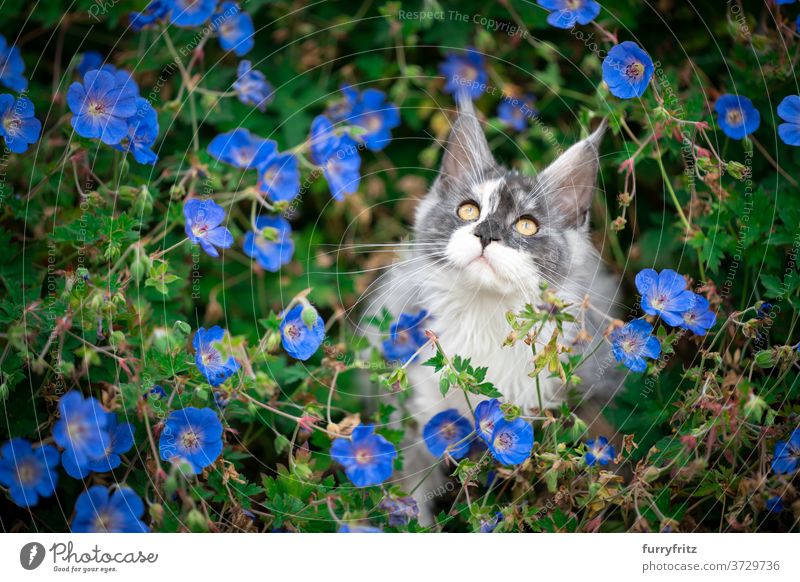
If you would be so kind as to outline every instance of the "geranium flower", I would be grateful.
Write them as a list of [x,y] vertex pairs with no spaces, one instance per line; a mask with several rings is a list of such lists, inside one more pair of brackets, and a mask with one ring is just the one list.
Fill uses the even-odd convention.
[[779,474],[790,474],[796,472],[800,466],[800,428],[794,430],[787,441],[780,441],[775,444],[774,456],[771,464],[773,471]]
[[325,335],[324,323],[321,317],[317,315],[317,319],[312,328],[308,327],[302,317],[304,305],[298,304],[285,314],[280,325],[280,331],[284,350],[292,357],[304,361],[311,357],[323,342]]
[[[282,216],[258,216],[256,222],[257,232],[246,232],[243,248],[246,255],[257,260],[258,264],[267,271],[278,272],[283,265],[291,261],[294,250],[294,243],[291,237],[291,226]],[[266,228],[271,228],[277,231],[277,240],[269,240],[263,236],[261,231]]]
[[216,387],[223,383],[239,369],[241,365],[230,355],[227,360],[223,360],[223,355],[213,344],[222,342],[225,336],[225,330],[218,326],[214,326],[207,330],[203,327],[199,328],[193,339],[193,345],[195,352],[195,363],[210,385]]
[[154,165],[158,158],[157,154],[151,149],[157,139],[159,130],[157,115],[155,110],[147,99],[139,97],[137,101],[137,113],[128,120],[128,136],[120,144],[112,146],[124,152],[131,152],[138,163],[143,164]]
[[170,0],[172,5],[171,18],[171,23],[183,27],[193,27],[205,23],[212,15],[216,7],[217,0]]
[[26,90],[28,86],[28,81],[23,75],[25,69],[25,65],[18,47],[14,46],[8,46],[5,36],[0,33],[0,83],[10,89],[17,92],[21,92]]
[[276,153],[278,147],[274,141],[263,139],[242,128],[238,128],[234,130],[217,136],[212,140],[207,149],[209,154],[214,158],[242,169],[254,169],[258,167]]
[[654,66],[650,57],[639,45],[631,41],[626,41],[611,48],[602,64],[603,79],[607,84],[612,95],[624,99],[642,96],[645,91],[654,71]]
[[237,80],[233,83],[233,88],[239,99],[243,104],[257,107],[261,112],[265,111],[266,107],[273,97],[273,89],[262,72],[253,69],[250,60],[241,60],[238,66],[237,73]]
[[683,313],[694,304],[694,294],[686,288],[687,284],[684,278],[673,270],[665,269],[658,273],[652,269],[644,269],[637,274],[635,280],[636,286],[642,298],[641,305],[644,312],[649,315],[658,315],[668,324],[672,326],[681,326],[684,322]]
[[162,460],[167,461],[188,463],[193,473],[198,475],[204,468],[213,464],[222,452],[223,446],[222,440],[223,428],[221,423],[215,412],[209,408],[201,408],[190,407],[171,412],[166,421],[159,440],[159,449]]
[[343,84],[340,88],[342,95],[342,99],[330,106],[326,110],[326,115],[331,121],[336,122],[343,121],[350,117],[359,97],[358,91],[349,85]]
[[528,125],[530,120],[537,115],[534,106],[535,98],[532,94],[521,98],[504,97],[498,107],[498,118],[507,126],[512,128],[517,131],[523,131]]
[[391,362],[397,361],[405,363],[428,341],[424,331],[423,324],[428,316],[428,311],[423,309],[416,314],[401,313],[398,319],[390,325],[390,336],[382,343],[385,358]]
[[92,70],[97,70],[101,68],[105,60],[102,54],[96,51],[88,51],[82,54],[81,59],[76,67],[76,71],[82,78],[88,72]]
[[446,79],[444,90],[447,94],[465,95],[472,99],[476,99],[485,91],[488,80],[488,74],[485,68],[485,60],[482,54],[470,47],[465,52],[456,54],[449,54],[439,67],[439,71]]
[[79,392],[73,390],[62,396],[59,402],[60,419],[56,423],[53,429],[53,436],[56,443],[64,449],[62,456],[62,464],[66,467],[84,467],[91,461],[103,459],[110,444],[111,438],[107,431],[108,415],[99,402],[93,397],[84,398]]
[[218,248],[229,248],[234,242],[233,236],[227,228],[221,225],[226,216],[223,208],[210,199],[199,200],[191,199],[184,203],[185,231],[190,241],[194,244],[199,244],[208,255],[215,258],[219,256]]
[[335,135],[333,125],[329,119],[324,115],[318,115],[312,122],[310,130],[309,143],[309,154],[312,162],[320,166],[324,165],[331,153],[334,149],[338,141],[338,137]]
[[468,438],[472,431],[472,426],[469,420],[464,417],[455,409],[448,409],[433,416],[426,424],[423,429],[423,438],[430,453],[437,458],[441,456],[447,451],[451,457],[458,460],[462,458],[468,453],[472,439]]
[[261,191],[266,193],[273,201],[290,201],[298,195],[300,190],[300,178],[299,163],[297,157],[289,153],[273,155],[261,166],[258,186]]
[[788,145],[795,146],[800,146],[800,96],[795,95],[791,95],[784,98],[779,105],[777,109],[778,116],[785,122],[778,126],[778,133],[782,141]]
[[642,319],[637,319],[613,331],[609,337],[612,344],[612,353],[617,361],[623,363],[626,367],[635,372],[645,372],[647,365],[645,358],[657,358],[661,352],[661,345],[657,338],[651,335],[653,329],[652,325]]
[[547,16],[547,21],[551,26],[562,29],[568,29],[573,28],[576,23],[583,25],[587,24],[594,20],[599,14],[601,6],[593,0],[538,0],[538,4],[547,9],[553,11]]
[[331,193],[334,199],[341,201],[345,196],[357,192],[360,182],[360,170],[361,160],[358,149],[358,144],[349,135],[343,135],[338,140],[330,152],[323,166],[323,174],[328,182]]
[[26,96],[15,99],[12,95],[4,94],[0,96],[0,135],[2,135],[9,150],[14,153],[24,153],[30,145],[38,141],[40,136],[42,126],[40,121],[34,117],[34,105]]
[[367,132],[360,135],[359,139],[363,141],[366,147],[373,151],[380,151],[388,145],[391,139],[391,130],[400,124],[400,118],[397,106],[386,101],[386,95],[381,91],[374,89],[367,89],[358,98],[347,120],[351,123],[367,130]]
[[0,484],[8,488],[11,499],[14,503],[22,507],[36,506],[40,498],[50,497],[54,492],[58,481],[58,475],[56,471],[59,461],[59,454],[57,449],[51,445],[38,446],[34,448],[29,441],[19,438],[14,438],[0,446]]
[[213,27],[219,36],[220,46],[225,50],[231,50],[240,57],[248,53],[254,47],[254,28],[250,15],[233,2],[223,2],[212,20]]
[[67,93],[67,102],[72,113],[71,125],[79,135],[92,139],[98,138],[104,143],[111,145],[117,144],[128,135],[127,119],[136,114],[137,110],[136,100],[138,91],[134,82],[119,83],[120,79],[106,70],[96,70],[87,72],[82,83],[76,82],[71,85]]
[[768,499],[767,499],[765,504],[768,511],[774,513],[781,513],[784,509],[783,499],[779,496],[774,496]]
[[704,297],[698,294],[694,294],[689,308],[682,315],[683,320],[682,327],[691,331],[697,335],[703,336],[714,326],[716,319],[716,315],[709,308],[709,301]]
[[397,455],[395,447],[381,435],[374,433],[374,425],[358,425],[353,431],[350,440],[338,438],[333,441],[330,451],[332,458],[342,465],[348,478],[357,487],[366,487],[382,483],[391,476],[393,468],[393,462]]
[[140,497],[131,489],[127,487],[120,487],[113,490],[101,485],[95,485],[82,493],[77,500],[75,506],[75,515],[71,523],[71,532],[76,533],[146,533],[150,530],[141,519],[145,511],[145,507]]
[[724,134],[733,139],[742,139],[757,130],[760,125],[760,114],[748,97],[725,94],[718,98],[715,107],[718,123]]
[[490,438],[489,447],[490,452],[497,461],[505,465],[514,465],[521,464],[530,457],[534,441],[534,435],[532,426],[522,418],[517,418],[510,422],[501,417],[494,425],[494,429]]
[[85,465],[78,467],[70,457],[64,457],[64,468],[68,475],[77,479],[86,477],[92,472],[109,472],[121,465],[121,455],[130,450],[134,444],[134,426],[129,423],[119,423],[115,413],[107,412],[106,430],[110,438],[109,444],[103,457],[98,459],[89,459]]
[[149,2],[142,12],[133,12],[129,14],[130,24],[131,31],[137,32],[163,18],[168,14],[172,6],[172,0],[154,0]]
[[498,421],[505,418],[501,409],[499,400],[495,399],[481,401],[475,408],[475,416],[476,432],[487,445],[491,443],[491,438],[494,431],[494,428]]
[[381,502],[379,507],[387,512],[389,526],[400,527],[406,525],[413,519],[417,518],[419,514],[419,509],[416,501],[411,497],[385,497]]
[[595,439],[591,439],[586,441],[587,450],[585,454],[585,459],[587,466],[593,466],[598,464],[604,466],[612,462],[615,456],[615,451],[613,445],[609,444],[608,438],[600,436]]

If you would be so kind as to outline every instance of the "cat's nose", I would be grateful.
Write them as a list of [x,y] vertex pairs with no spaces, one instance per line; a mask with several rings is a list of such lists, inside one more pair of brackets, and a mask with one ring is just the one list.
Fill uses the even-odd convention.
[[495,242],[501,240],[490,233],[485,232],[475,232],[474,235],[479,238],[483,249],[485,249],[491,242]]

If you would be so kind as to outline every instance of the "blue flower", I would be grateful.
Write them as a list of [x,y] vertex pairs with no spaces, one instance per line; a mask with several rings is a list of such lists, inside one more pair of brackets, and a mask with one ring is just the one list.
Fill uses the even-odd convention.
[[686,288],[686,282],[684,278],[673,270],[667,269],[663,270],[659,273],[652,269],[644,269],[637,274],[635,278],[636,287],[642,297],[641,304],[643,311],[649,315],[658,315],[668,324],[675,327],[684,324],[683,313],[694,304],[694,294]]
[[253,169],[257,168],[277,152],[277,147],[275,141],[263,139],[242,128],[238,128],[232,131],[218,135],[211,142],[208,147],[208,152],[212,157],[242,169]]
[[[785,123],[779,125],[777,130],[782,141],[788,145],[795,146],[800,146],[800,96],[795,95],[791,95],[784,98],[779,105],[777,109],[778,115]],[[798,19],[800,22],[800,15]]]
[[374,89],[367,89],[361,94],[347,119],[351,123],[368,130],[359,136],[367,148],[373,151],[379,151],[385,148],[391,140],[391,130],[400,124],[400,118],[397,106],[386,101],[386,95],[381,91]]
[[145,506],[140,497],[131,489],[127,487],[119,487],[112,492],[108,487],[96,485],[91,487],[80,495],[75,505],[75,515],[71,523],[71,532],[76,533],[146,533],[150,530],[141,519],[145,511]]
[[330,152],[323,166],[323,174],[328,182],[331,193],[334,199],[341,201],[345,196],[357,192],[360,182],[360,170],[361,160],[358,149],[358,144],[349,135],[343,135],[338,140]]
[[233,88],[241,102],[246,105],[251,105],[256,107],[263,112],[273,96],[273,89],[263,73],[253,69],[250,60],[243,60],[238,64],[237,79],[233,84]]
[[337,122],[346,120],[351,114],[359,98],[359,94],[357,90],[348,85],[342,85],[340,88],[343,98],[326,109],[326,115],[332,121]]
[[134,427],[129,423],[119,423],[115,413],[108,412],[106,425],[105,429],[109,436],[109,444],[103,457],[95,459],[90,459],[83,465],[77,465],[73,457],[65,456],[63,462],[64,468],[68,475],[77,479],[86,477],[91,472],[108,472],[120,466],[121,462],[120,455],[130,450],[134,443]]
[[87,72],[82,83],[76,82],[71,85],[67,93],[67,102],[73,114],[71,125],[79,135],[91,139],[98,138],[104,143],[111,145],[117,144],[128,135],[127,119],[137,113],[136,99],[138,95],[138,89],[133,82],[120,83],[120,78],[105,70],[96,70]]
[[12,501],[22,507],[36,506],[40,498],[50,497],[54,493],[58,480],[58,475],[56,471],[59,461],[59,454],[57,449],[51,445],[45,445],[34,448],[29,441],[19,438],[14,438],[0,446],[0,484],[8,488]]
[[547,9],[552,11],[548,16],[547,21],[551,26],[562,29],[570,29],[577,23],[583,25],[587,24],[595,19],[598,15],[600,11],[600,5],[593,0],[538,0],[538,4]]
[[2,94],[0,98],[0,133],[4,138],[7,148],[14,153],[24,153],[30,145],[38,141],[41,130],[41,122],[34,117],[34,104],[26,97],[15,98],[8,94]]
[[166,393],[163,387],[159,385],[154,385],[150,390],[145,393],[145,399],[148,395],[154,398],[159,400],[166,397]]
[[322,166],[327,160],[337,143],[338,139],[334,132],[333,123],[324,115],[318,115],[312,122],[310,130],[309,143],[309,152],[311,161],[317,165]]
[[226,216],[223,208],[210,199],[199,200],[191,199],[184,204],[185,231],[190,241],[194,244],[199,244],[207,254],[213,257],[219,257],[218,248],[229,248],[234,242],[233,236],[227,228],[221,225]]
[[397,452],[394,446],[382,436],[374,433],[374,425],[359,425],[353,431],[350,440],[338,438],[333,441],[330,451],[332,458],[342,465],[348,478],[357,487],[364,487],[381,484],[392,475],[393,461],[397,456]]
[[351,523],[349,524],[343,524],[338,528],[338,533],[383,533],[381,529],[376,527]]
[[88,51],[82,54],[81,59],[76,68],[77,73],[83,78],[88,71],[100,69],[105,61],[105,59],[102,54],[96,51]]
[[23,75],[25,69],[25,65],[18,47],[14,46],[8,46],[6,38],[0,33],[0,83],[10,89],[17,92],[21,92],[26,90],[28,86],[28,81]]
[[298,195],[300,190],[300,178],[299,163],[297,157],[290,153],[272,155],[260,168],[258,188],[269,196],[274,201],[290,201]]
[[756,318],[760,320],[767,318],[770,314],[773,308],[773,304],[766,302],[758,302],[756,309]]
[[587,450],[585,454],[585,459],[587,466],[593,466],[598,464],[604,466],[612,462],[615,456],[615,451],[613,445],[609,445],[607,437],[600,436],[595,439],[591,439],[586,442]]
[[779,496],[774,496],[766,500],[766,509],[770,512],[775,513],[779,513],[784,510],[783,499]]
[[498,117],[505,125],[519,131],[523,131],[528,125],[530,119],[536,117],[537,113],[534,107],[535,97],[531,95],[527,95],[523,98],[515,97],[504,97],[498,107]]
[[642,96],[645,91],[654,71],[654,66],[650,56],[633,41],[625,41],[609,50],[607,55],[602,64],[603,78],[613,96],[625,99]]
[[800,428],[794,430],[787,441],[781,441],[776,443],[774,452],[774,456],[771,464],[773,471],[779,474],[788,474],[796,472],[800,466]]
[[776,5],[780,5],[791,4],[793,3],[797,0],[775,0]]
[[419,509],[417,504],[413,497],[385,497],[381,502],[379,507],[387,512],[389,525],[397,527],[406,525],[413,519],[417,518],[419,514]]
[[220,45],[225,50],[232,50],[238,56],[242,57],[254,47],[254,29],[251,17],[234,2],[223,2],[212,20],[213,27],[219,36]]
[[154,0],[147,4],[143,11],[137,13],[133,12],[129,14],[130,24],[131,31],[137,32],[163,18],[168,14],[171,8],[172,0]]
[[652,325],[642,319],[637,319],[620,328],[614,330],[609,337],[612,344],[612,353],[617,361],[623,363],[626,367],[635,372],[644,372],[647,367],[645,358],[657,358],[661,352],[661,345],[657,338],[651,335],[653,329]]
[[529,458],[533,447],[534,439],[533,427],[528,422],[521,418],[517,418],[512,421],[501,418],[495,423],[489,444],[489,449],[493,457],[499,462],[505,465],[519,465]]
[[216,7],[217,0],[170,0],[172,6],[171,19],[171,23],[183,27],[193,27],[205,23],[212,15]]
[[689,308],[682,315],[683,322],[680,326],[691,331],[695,334],[701,336],[705,335],[711,327],[715,324],[716,316],[709,308],[709,301],[704,297],[697,294],[693,294],[693,298]]
[[[291,261],[294,250],[294,243],[291,237],[291,225],[282,217],[258,216],[256,222],[257,232],[246,232],[243,248],[246,255],[257,260],[258,264],[267,271],[278,272],[283,265]],[[260,232],[266,228],[274,229],[278,232],[275,240],[269,240]]]
[[313,328],[309,329],[302,317],[304,305],[298,304],[285,314],[280,325],[280,332],[284,349],[290,356],[303,361],[311,357],[323,342],[325,335],[324,320],[318,315]]
[[223,360],[223,355],[213,344],[222,342],[225,336],[225,330],[218,326],[214,326],[207,330],[203,327],[199,328],[194,337],[193,342],[195,353],[195,361],[198,368],[211,386],[218,386],[224,382],[240,368],[240,364],[230,355],[227,360]]
[[426,424],[423,429],[423,437],[427,447],[431,454],[438,458],[446,452],[453,458],[457,460],[462,458],[469,452],[471,441],[472,426],[469,420],[462,416],[454,409],[448,409],[433,416]]
[[464,53],[456,54],[449,54],[444,62],[439,65],[440,72],[446,79],[444,91],[449,94],[464,95],[472,99],[478,98],[487,89],[488,74],[485,68],[484,56],[473,48],[468,48]]
[[725,94],[718,98],[715,107],[718,123],[724,134],[733,139],[742,139],[757,130],[760,125],[760,114],[748,97]]
[[62,456],[62,462],[63,466],[83,467],[91,461],[98,461],[104,458],[111,441],[111,438],[107,431],[108,415],[99,402],[93,397],[84,398],[79,392],[73,390],[62,396],[59,402],[60,418],[52,429],[55,442],[64,449]]
[[189,464],[194,474],[200,474],[202,470],[215,462],[222,452],[223,446],[222,438],[223,430],[222,424],[214,411],[209,408],[199,408],[189,407],[184,409],[171,412],[165,423],[159,439],[159,449],[162,460],[176,462],[184,461]]
[[128,120],[128,138],[114,147],[124,152],[132,152],[135,160],[141,164],[154,165],[158,158],[157,154],[151,150],[158,136],[159,126],[156,112],[147,99],[138,96],[137,101],[137,113]]
[[496,399],[481,401],[475,408],[475,416],[476,432],[487,445],[491,443],[491,439],[495,426],[499,420],[503,419],[504,415],[500,407],[500,402]]
[[385,358],[389,361],[406,363],[428,340],[422,325],[428,316],[427,310],[422,309],[415,315],[402,312],[397,320],[391,324],[389,338],[383,341],[383,349]]

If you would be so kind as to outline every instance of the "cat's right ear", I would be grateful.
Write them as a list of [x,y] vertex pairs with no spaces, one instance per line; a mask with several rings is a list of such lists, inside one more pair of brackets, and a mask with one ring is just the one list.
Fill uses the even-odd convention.
[[440,172],[443,177],[464,182],[470,184],[478,182],[487,169],[495,167],[496,163],[491,153],[487,140],[476,115],[472,101],[467,97],[461,97],[458,101],[458,115],[445,146]]

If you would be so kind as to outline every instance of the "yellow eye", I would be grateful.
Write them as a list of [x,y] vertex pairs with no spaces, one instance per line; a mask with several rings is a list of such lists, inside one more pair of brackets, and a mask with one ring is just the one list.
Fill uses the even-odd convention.
[[462,204],[458,207],[457,213],[460,218],[465,221],[473,221],[478,219],[480,215],[480,211],[479,207],[475,204],[471,202],[467,202]]
[[521,234],[526,237],[534,236],[538,231],[538,225],[532,217],[524,216],[519,218],[515,224],[515,229]]

